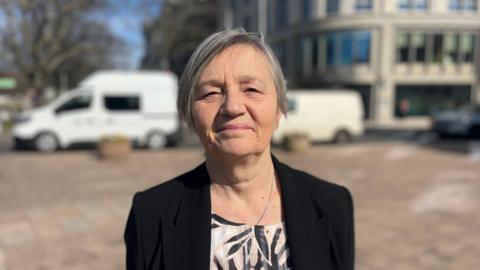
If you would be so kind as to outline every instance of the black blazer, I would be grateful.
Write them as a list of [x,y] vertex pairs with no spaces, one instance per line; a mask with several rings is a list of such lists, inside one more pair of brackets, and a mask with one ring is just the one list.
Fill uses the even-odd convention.
[[[177,270],[210,269],[211,205],[210,199],[209,178],[205,162],[193,170],[164,183],[139,193],[135,194],[124,234],[127,252],[126,260],[127,270],[145,270],[158,269]],[[318,179],[306,173],[290,168],[273,157],[274,166],[280,181],[286,226],[287,238],[294,270],[330,269],[343,270],[354,270],[354,236],[353,205],[351,195],[346,188]]]

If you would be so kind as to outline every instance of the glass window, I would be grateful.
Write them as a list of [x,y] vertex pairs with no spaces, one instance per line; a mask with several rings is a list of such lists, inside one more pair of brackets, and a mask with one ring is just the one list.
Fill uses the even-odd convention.
[[398,9],[402,11],[409,11],[413,10],[420,11],[426,11],[428,8],[428,0],[398,0],[397,3]]
[[312,6],[312,0],[303,0],[302,3],[302,17],[304,22],[308,21],[311,18],[312,14],[313,7]]
[[335,66],[336,64],[336,42],[336,36],[334,32],[330,32],[328,33],[327,34],[327,65],[330,66]]
[[371,10],[372,8],[372,0],[357,0],[356,6],[356,10],[358,11],[362,11]]
[[449,5],[449,9],[452,10],[460,10],[461,4],[461,0],[450,0]]
[[403,63],[408,62],[409,60],[409,48],[410,38],[410,34],[406,32],[399,32],[397,36],[397,61]]
[[233,20],[233,24],[236,28],[238,26],[239,22],[239,12],[237,11],[241,10],[241,5],[239,5],[238,1],[235,0],[231,0],[232,14]]
[[319,35],[318,40],[319,45],[318,50],[319,57],[318,58],[318,66],[321,68],[325,68],[327,65],[327,42],[326,35],[327,34],[323,33]]
[[445,48],[446,52],[445,57],[445,62],[448,64],[458,63],[459,59],[459,47],[460,39],[458,34],[450,34],[445,36]]
[[316,70],[318,67],[318,61],[319,53],[318,49],[319,45],[318,39],[317,37],[313,37],[311,41],[311,65],[313,70]]
[[274,30],[274,24],[273,7],[273,0],[267,0],[267,32],[270,33]]
[[286,48],[286,44],[284,43],[279,43],[281,44],[276,44],[272,46],[272,49],[280,64],[284,72],[287,70],[286,64],[287,66]]
[[426,34],[424,33],[414,33],[412,36],[412,45],[414,49],[415,54],[415,58],[414,58],[416,62],[425,62],[426,60]]
[[327,14],[335,14],[339,12],[339,1],[341,0],[327,0],[327,7],[326,5]]
[[253,30],[251,24],[250,16],[246,15],[247,16],[244,16],[242,25],[245,30],[250,32],[251,31]]
[[476,11],[477,9],[477,1],[475,0],[465,0],[463,1],[464,5],[464,10],[472,11]]
[[297,44],[296,46],[297,48],[296,53],[295,66],[297,74],[299,74],[303,75],[304,67],[304,57],[306,44],[305,43],[306,39],[304,38],[297,40]]
[[436,63],[441,63],[443,60],[443,53],[444,55],[443,48],[444,47],[443,40],[443,34],[434,34],[433,37],[433,62]]
[[477,9],[477,0],[450,0],[449,5],[449,9],[455,11],[476,11]]
[[401,10],[409,10],[410,8],[410,3],[409,5],[410,1],[408,0],[398,0],[397,5],[398,5],[398,9]]
[[353,46],[353,36],[352,32],[342,32],[344,33],[340,33],[341,47],[341,51],[340,55],[339,62],[342,65],[348,65],[352,64],[353,56],[352,58]]
[[460,46],[461,50],[460,50],[463,57],[462,58],[463,62],[469,62],[469,63],[473,62],[474,51],[475,43],[475,38],[474,34],[463,34],[461,38],[461,42]]
[[354,43],[355,45],[353,55],[353,62],[356,63],[369,63],[370,55],[371,33],[368,31],[356,31],[358,32],[354,32]]
[[92,97],[89,95],[84,95],[80,96],[74,97],[68,100],[58,107],[55,111],[57,113],[68,111],[73,111],[85,109],[89,108],[91,104]]
[[454,64],[462,62],[472,63],[474,59],[475,47],[475,34],[471,33],[457,34],[459,33],[441,33],[399,32],[397,35],[397,62],[403,63],[412,61],[413,62],[421,62],[419,63],[432,62],[438,64],[444,63],[449,64]]
[[408,100],[410,105],[406,115],[413,116],[425,116],[436,110],[446,108],[451,108],[453,104],[463,104],[469,102],[471,93],[471,86],[461,85],[456,86],[450,85],[399,85],[396,87],[395,96],[396,103],[395,110],[395,115],[399,116],[403,114],[400,109],[400,102],[403,100]]
[[370,59],[371,33],[370,31],[343,31],[341,32],[327,32],[326,38],[327,66],[334,66],[343,65],[362,64],[369,63]]
[[415,10],[421,11],[424,11],[428,9],[428,0],[416,0],[415,2],[414,0]]
[[276,10],[276,19],[275,17],[276,27],[278,29],[282,29],[286,27],[288,23],[288,1],[286,0],[279,0],[277,1]]
[[108,96],[104,97],[104,102],[105,108],[106,108],[110,111],[138,111],[139,109],[139,97],[137,96]]

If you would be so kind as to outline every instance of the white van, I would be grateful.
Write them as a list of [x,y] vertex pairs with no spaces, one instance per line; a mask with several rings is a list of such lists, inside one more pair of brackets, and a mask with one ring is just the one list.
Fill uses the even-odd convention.
[[176,132],[179,126],[179,121],[176,108],[177,84],[177,77],[171,72],[151,72],[143,71],[133,72],[111,71],[100,71],[89,76],[79,84],[78,88],[65,93],[46,106],[22,113],[16,117],[13,132],[16,147],[22,147],[29,144],[39,151],[48,152],[53,151],[60,147],[64,148],[76,143],[97,142],[101,137],[109,135],[121,135],[129,137],[140,145],[152,148],[161,148],[167,143],[167,136]]
[[327,90],[316,89],[312,90],[289,90],[287,94],[288,100],[288,110],[287,117],[282,117],[278,128],[273,135],[272,141],[278,144],[282,143],[288,136],[300,134],[306,135],[312,141],[322,141],[345,142],[351,141],[355,137],[363,134],[364,130],[363,123],[363,108],[361,98],[357,91],[345,90]]

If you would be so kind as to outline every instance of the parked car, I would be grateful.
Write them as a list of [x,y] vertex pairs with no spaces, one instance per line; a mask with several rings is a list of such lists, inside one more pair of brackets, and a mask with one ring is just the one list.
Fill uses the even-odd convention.
[[436,112],[431,115],[432,126],[432,130],[442,138],[454,136],[459,137],[463,137],[480,138],[480,104],[466,104],[456,109],[440,111]]
[[289,90],[287,94],[288,100],[288,110],[287,117],[281,120],[278,128],[274,133],[272,140],[275,143],[282,143],[290,136],[306,135],[310,141],[331,141],[339,143],[352,141],[355,137],[362,135],[364,131],[363,118],[364,113],[361,98],[359,93],[351,90],[333,89],[316,89],[312,90]]
[[79,84],[78,89],[68,91],[46,106],[36,109],[24,112],[16,116],[13,131],[15,146],[19,148],[31,146],[40,151],[49,152],[78,143],[95,143],[103,137],[116,134],[126,136],[139,145],[155,149],[162,148],[167,142],[167,137],[177,131],[179,126],[179,121],[176,109],[177,79],[174,74],[167,72],[135,72],[103,71],[92,74]]

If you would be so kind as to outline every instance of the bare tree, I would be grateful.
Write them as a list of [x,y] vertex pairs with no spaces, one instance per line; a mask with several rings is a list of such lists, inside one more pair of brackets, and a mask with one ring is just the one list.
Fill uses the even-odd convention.
[[190,55],[203,39],[216,30],[217,26],[216,18],[217,12],[217,0],[205,0],[201,1],[187,0],[168,0],[163,2],[161,14],[144,26],[144,34],[146,42],[146,52],[142,61],[142,67],[146,69],[160,68],[161,69],[170,69],[179,75],[182,71]]
[[5,63],[13,69],[32,87],[41,92],[49,85],[58,86],[59,76],[63,75],[75,74],[76,68],[87,65],[101,67],[106,63],[107,55],[111,54],[115,45],[120,43],[109,30],[98,18],[101,11],[106,9],[108,1],[98,0],[0,0],[0,11],[4,20],[1,30],[0,44],[3,52],[0,56]]

